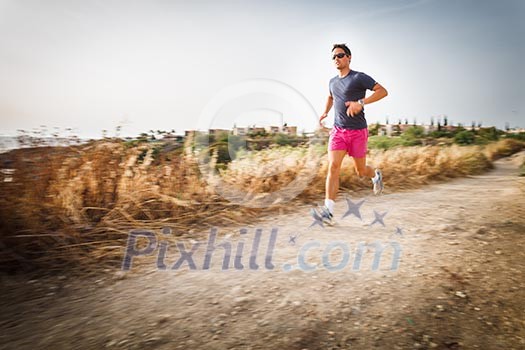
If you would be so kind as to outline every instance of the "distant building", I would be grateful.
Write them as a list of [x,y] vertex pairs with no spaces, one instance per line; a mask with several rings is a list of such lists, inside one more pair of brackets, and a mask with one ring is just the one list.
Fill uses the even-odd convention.
[[233,133],[233,135],[240,136],[246,136],[248,133],[248,128],[246,127],[239,127],[235,126],[232,131]]
[[391,137],[393,132],[393,126],[392,124],[389,124],[385,125],[384,131],[384,135],[389,136],[387,137]]
[[266,131],[264,127],[256,127],[254,126],[249,128],[249,133],[252,134],[264,134]]
[[507,131],[507,133],[514,134],[525,133],[525,128],[512,128]]
[[287,126],[287,125],[280,127],[281,126],[276,126],[258,127],[254,125],[249,127],[239,127],[235,126],[232,130],[233,135],[240,136],[245,136],[249,134],[265,134],[274,135],[279,133],[283,133],[289,135],[297,135],[297,126]]
[[448,125],[447,126],[443,126],[442,128],[447,131],[452,132],[457,130],[458,128],[458,126]]
[[280,127],[276,126],[269,126],[265,128],[266,132],[269,134],[275,134],[281,132],[282,129]]
[[[384,125],[383,124],[379,124],[378,131],[378,136],[388,136],[388,137],[392,136],[392,124],[388,124]],[[371,124],[370,126],[369,124],[369,129],[372,127],[374,127],[378,124]]]
[[429,134],[432,133],[432,132],[437,130],[437,127],[434,125],[422,125],[422,126],[424,130],[425,134]]
[[163,140],[168,141],[181,142],[184,140],[184,136],[180,135],[175,135],[170,133],[163,135]]
[[288,135],[297,135],[297,127],[295,126],[284,126],[282,132]]
[[[385,124],[387,125],[380,124],[378,130],[378,135],[381,136],[387,136],[389,137],[398,135],[404,132],[408,129],[414,125],[410,124]],[[377,124],[371,124],[369,128],[373,127]]]
[[[378,133],[379,136],[389,136],[387,137],[395,136],[401,134],[405,132],[412,127],[416,126],[424,129],[424,134],[428,134],[438,129],[435,125],[423,125],[405,124],[401,124],[379,124]],[[375,127],[377,124],[370,124],[369,128]],[[454,129],[458,127],[451,127],[450,131],[451,130],[456,130]]]
[[230,133],[230,130],[224,129],[209,129],[208,132],[210,136],[215,136],[219,135],[228,134]]

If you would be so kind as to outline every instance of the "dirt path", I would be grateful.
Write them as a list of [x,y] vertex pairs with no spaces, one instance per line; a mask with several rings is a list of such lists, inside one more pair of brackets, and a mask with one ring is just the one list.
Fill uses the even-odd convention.
[[[496,169],[486,174],[426,187],[420,190],[386,195],[379,197],[351,198],[354,203],[365,200],[359,210],[362,220],[353,215],[342,218],[348,207],[344,199],[337,203],[338,227],[324,228],[313,224],[306,206],[296,214],[269,218],[241,233],[239,228],[219,228],[217,242],[232,245],[230,269],[221,271],[224,249],[218,246],[212,256],[210,270],[203,270],[208,234],[203,232],[200,245],[184,237],[171,241],[164,262],[168,269],[157,271],[156,264],[160,244],[151,256],[136,257],[129,273],[106,271],[97,278],[80,279],[64,276],[28,280],[22,277],[3,277],[0,322],[0,349],[86,349],[109,348],[146,349],[525,349],[525,198],[525,178],[517,176],[518,159],[525,157],[523,153],[498,161]],[[358,244],[379,242],[384,249],[377,271],[371,269],[377,248]],[[256,239],[256,228],[262,229],[260,247],[250,269],[250,253]],[[194,247],[195,253],[172,270],[180,256],[177,242],[188,252]],[[233,267],[239,241],[244,243],[244,255],[236,260],[244,265],[242,270]],[[271,258],[265,259],[270,241],[272,227],[276,241]],[[374,211],[384,215],[384,227],[379,223],[371,224],[375,217]],[[359,250],[363,254],[360,269],[355,269]],[[396,261],[396,246],[401,255]],[[196,270],[190,270],[192,260]]]

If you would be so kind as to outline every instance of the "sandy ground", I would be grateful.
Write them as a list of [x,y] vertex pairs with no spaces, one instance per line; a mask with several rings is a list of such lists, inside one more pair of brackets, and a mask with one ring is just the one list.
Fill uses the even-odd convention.
[[[336,207],[337,226],[331,227],[314,226],[307,207],[298,208],[297,213],[272,217],[245,228],[219,228],[209,269],[203,269],[209,231],[192,238],[167,236],[157,231],[158,244],[149,256],[136,256],[129,272],[104,270],[94,277],[71,275],[45,277],[1,276],[0,327],[0,349],[7,349],[419,349],[525,349],[525,178],[516,176],[523,153],[496,162],[496,169],[488,173],[425,187],[415,191],[363,197],[347,197],[355,203],[364,200],[358,212],[361,220],[354,214],[342,218],[349,207],[343,195]],[[227,270],[221,270],[225,248],[231,247],[231,259]],[[372,267],[378,250],[374,242],[383,248],[377,270]],[[256,228],[261,229],[259,250],[251,254],[257,240]],[[139,239],[135,250],[140,250],[148,242],[144,237]],[[383,225],[375,220],[375,212],[383,216]],[[270,242],[273,227],[275,246]],[[167,246],[166,254],[158,254]]]

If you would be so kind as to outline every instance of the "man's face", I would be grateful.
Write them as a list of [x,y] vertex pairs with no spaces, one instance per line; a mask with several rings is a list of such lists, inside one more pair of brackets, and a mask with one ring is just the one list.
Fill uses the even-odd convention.
[[[344,69],[348,67],[349,67],[350,60],[350,56],[346,55],[343,49],[339,48],[337,48],[332,51],[332,57],[335,65],[338,70]],[[343,57],[338,57],[341,56]]]

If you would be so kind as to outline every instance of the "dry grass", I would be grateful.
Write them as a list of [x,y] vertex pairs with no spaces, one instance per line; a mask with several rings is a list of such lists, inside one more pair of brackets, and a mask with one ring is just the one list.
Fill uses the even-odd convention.
[[[303,148],[274,148],[240,157],[219,174],[205,170],[191,150],[189,139],[184,148],[170,151],[156,150],[154,145],[146,144],[130,147],[121,142],[98,141],[90,144],[63,148],[44,148],[16,150],[0,155],[0,164],[3,169],[15,169],[13,174],[0,179],[0,264],[4,270],[31,269],[37,267],[62,269],[66,266],[116,265],[120,263],[127,236],[130,230],[140,228],[156,231],[168,225],[176,235],[194,230],[206,230],[211,226],[224,226],[251,222],[275,210],[291,210],[287,200],[298,194],[296,200],[305,203],[322,199],[328,166],[321,147]],[[370,163],[382,167],[389,191],[421,185],[433,181],[483,172],[493,166],[490,161],[523,149],[523,143],[512,140],[507,140],[484,147],[440,147],[436,146],[401,148],[384,151],[372,150],[369,155]],[[344,161],[340,188],[354,191],[370,188],[370,180],[357,178],[351,160]],[[265,208],[252,208],[236,204],[223,198],[225,194],[246,204],[264,203]],[[211,157],[212,168],[216,158]]]
[[509,156],[520,151],[525,148],[525,142],[514,139],[504,139],[504,140],[486,145],[483,151],[484,155],[490,160],[493,161],[499,159],[503,157]]

